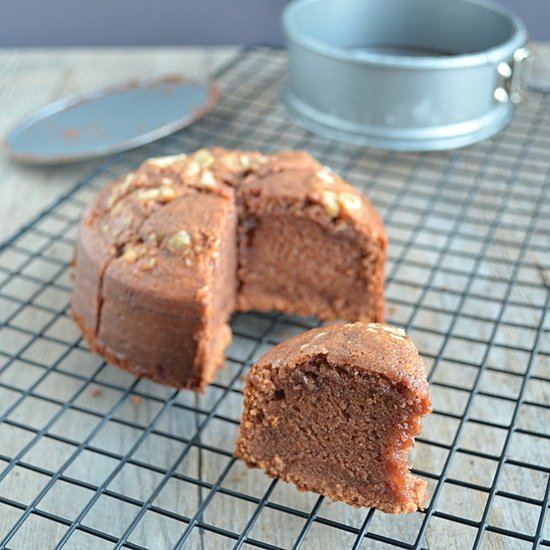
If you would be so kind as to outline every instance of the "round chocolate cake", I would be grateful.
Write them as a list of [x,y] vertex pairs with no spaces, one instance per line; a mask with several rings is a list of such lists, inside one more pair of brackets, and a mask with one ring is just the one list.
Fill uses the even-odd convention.
[[149,159],[136,170],[109,184],[96,198],[81,226],[76,247],[72,312],[90,347],[114,364],[136,374],[175,387],[202,390],[223,364],[225,349],[232,337],[228,323],[233,311],[276,310],[299,315],[314,315],[324,320],[383,321],[384,311],[384,268],[388,238],[376,210],[360,192],[304,152],[282,152],[273,156],[217,148],[199,150],[192,154]]

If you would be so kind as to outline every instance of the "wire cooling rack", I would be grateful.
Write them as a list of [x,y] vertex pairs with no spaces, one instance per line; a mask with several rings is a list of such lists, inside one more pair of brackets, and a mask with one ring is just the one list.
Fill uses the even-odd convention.
[[[278,100],[286,61],[282,51],[260,48],[245,52],[220,77],[223,98],[215,111],[191,127],[155,145],[113,158],[0,248],[0,547],[5,548],[307,548],[461,548],[518,549],[550,546],[549,496],[550,452],[550,200],[550,97],[534,93],[519,109],[511,125],[498,137],[459,151],[425,154],[394,154],[345,145],[308,134],[289,120]],[[306,149],[363,189],[383,215],[392,241],[387,276],[388,322],[405,327],[423,353],[430,375],[434,404],[413,454],[415,473],[428,480],[430,499],[425,511],[405,516],[389,516],[369,509],[357,510],[268,478],[259,470],[248,470],[231,456],[242,405],[242,377],[253,361],[274,344],[313,325],[317,321],[274,314],[238,314],[233,321],[234,341],[227,354],[227,365],[202,397],[130,377],[89,352],[69,316],[70,262],[77,225],[87,203],[105,183],[132,168],[148,156],[186,151],[212,144],[271,152],[283,148]]]

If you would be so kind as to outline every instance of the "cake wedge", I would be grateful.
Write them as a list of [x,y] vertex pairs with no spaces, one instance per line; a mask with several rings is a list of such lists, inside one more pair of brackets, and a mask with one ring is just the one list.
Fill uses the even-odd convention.
[[411,474],[408,453],[421,429],[421,418],[431,411],[431,402],[424,364],[413,343],[401,330],[379,323],[359,323],[327,326],[309,331],[284,342],[271,350],[251,368],[247,376],[244,392],[244,411],[235,454],[250,466],[264,469],[268,475],[293,483],[301,490],[309,490],[357,507],[373,507],[388,513],[409,513],[423,507],[426,499],[426,482]]

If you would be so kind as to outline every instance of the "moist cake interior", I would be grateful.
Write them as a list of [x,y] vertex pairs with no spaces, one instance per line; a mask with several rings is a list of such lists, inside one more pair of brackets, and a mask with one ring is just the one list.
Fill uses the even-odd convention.
[[361,311],[357,308],[367,301],[362,252],[357,246],[357,240],[346,239],[343,235],[333,234],[315,221],[302,217],[296,217],[284,212],[279,214],[271,212],[268,216],[245,220],[241,230],[239,279],[239,301],[241,309],[276,310],[301,315],[316,315],[322,319],[347,318],[361,318]]
[[247,433],[254,433],[254,437],[242,443],[247,447],[237,451],[251,465],[266,469],[269,474],[293,482],[302,490],[311,490],[357,506],[372,506],[387,512],[408,512],[423,505],[425,482],[412,476],[408,469],[407,453],[413,444],[413,438],[420,430],[420,416],[429,411],[429,403],[417,396],[412,396],[406,388],[378,373],[359,371],[350,366],[332,366],[320,355],[294,367],[291,373],[279,376],[278,369],[263,369],[261,380],[251,380],[254,390],[264,394],[255,403],[255,410],[251,417],[256,425],[246,427]]

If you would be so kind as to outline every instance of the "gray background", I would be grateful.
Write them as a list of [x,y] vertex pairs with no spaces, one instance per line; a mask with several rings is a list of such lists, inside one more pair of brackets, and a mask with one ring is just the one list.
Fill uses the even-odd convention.
[[[27,0],[0,0],[0,46],[129,45],[214,44],[261,44],[278,45],[283,42],[279,27],[279,14],[286,1],[281,0]],[[540,40],[550,40],[550,0],[497,0],[502,4],[512,8],[523,18],[533,38]]]

